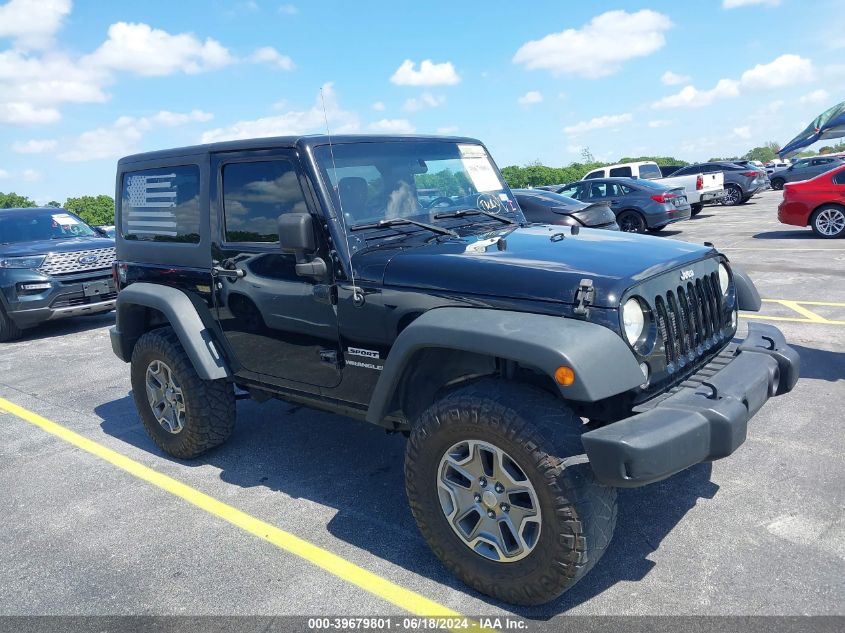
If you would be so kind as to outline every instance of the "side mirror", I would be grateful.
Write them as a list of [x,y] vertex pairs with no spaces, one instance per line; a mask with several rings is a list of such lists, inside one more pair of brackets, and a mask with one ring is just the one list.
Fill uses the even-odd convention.
[[298,276],[307,277],[324,278],[327,273],[326,263],[320,258],[311,256],[317,249],[315,237],[313,217],[308,213],[291,213],[279,215],[278,222],[279,246],[282,252],[295,255],[296,261],[295,269]]

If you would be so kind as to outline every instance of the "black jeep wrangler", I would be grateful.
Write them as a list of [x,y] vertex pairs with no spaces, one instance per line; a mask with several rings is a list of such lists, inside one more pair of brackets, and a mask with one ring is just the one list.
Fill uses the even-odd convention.
[[130,365],[134,398],[145,427],[162,451],[189,459],[227,440],[235,420],[236,389],[259,400],[274,397],[357,418],[409,435],[405,465],[407,496],[422,534],[446,567],[475,589],[515,604],[538,604],[555,598],[583,576],[606,550],[616,522],[616,489],[659,481],[697,463],[729,456],[745,439],[748,421],[770,397],[791,391],[798,378],[798,357],[775,327],[752,323],[746,339],[736,344],[737,310],[759,310],[760,300],[753,283],[712,247],[622,233],[527,223],[484,145],[475,139],[447,137],[310,136],[248,140],[134,155],[119,161],[117,180],[117,322],[110,335],[114,352]]
[[77,216],[62,208],[0,208],[0,343],[20,339],[26,329],[53,319],[107,312],[115,308],[116,290],[112,277],[112,266],[115,256],[115,241],[87,225]]

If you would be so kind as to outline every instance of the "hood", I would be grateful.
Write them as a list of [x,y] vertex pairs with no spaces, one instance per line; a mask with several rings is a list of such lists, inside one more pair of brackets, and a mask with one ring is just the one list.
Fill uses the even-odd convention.
[[384,264],[383,285],[415,288],[471,295],[503,296],[507,298],[574,303],[580,279],[593,279],[595,293],[592,305],[611,308],[618,307],[619,298],[627,289],[663,272],[716,254],[712,248],[664,238],[583,228],[574,236],[568,227],[534,225],[441,241],[433,241],[423,246],[391,252],[389,259],[377,249],[362,253],[354,258],[356,270],[371,269]]
[[115,247],[115,241],[109,238],[93,237],[81,237],[59,240],[49,240],[4,244],[0,244],[0,255],[11,257],[16,256],[39,255],[55,252],[75,252]]

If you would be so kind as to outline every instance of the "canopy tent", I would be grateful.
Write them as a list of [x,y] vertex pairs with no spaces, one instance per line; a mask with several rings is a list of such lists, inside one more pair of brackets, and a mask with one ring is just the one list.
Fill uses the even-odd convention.
[[786,158],[794,155],[818,140],[839,138],[845,136],[845,102],[841,102],[827,110],[813,120],[801,133],[780,149],[778,153],[781,158]]

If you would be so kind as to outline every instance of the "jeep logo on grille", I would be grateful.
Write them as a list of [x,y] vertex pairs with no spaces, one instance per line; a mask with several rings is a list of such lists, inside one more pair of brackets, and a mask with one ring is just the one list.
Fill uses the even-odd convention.
[[96,263],[99,259],[99,257],[95,255],[85,255],[78,257],[77,262],[82,265],[87,265]]
[[681,281],[686,281],[693,278],[694,276],[694,272],[691,268],[686,270],[682,270],[680,274],[680,277]]

